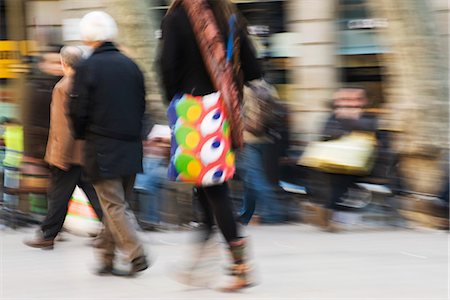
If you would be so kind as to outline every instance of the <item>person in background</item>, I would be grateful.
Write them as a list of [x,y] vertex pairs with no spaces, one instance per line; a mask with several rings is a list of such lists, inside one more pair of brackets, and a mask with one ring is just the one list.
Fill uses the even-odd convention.
[[[117,26],[113,18],[104,12],[94,11],[85,15],[80,22],[80,32],[83,42],[93,50],[93,54],[77,67],[71,98],[70,115],[72,120],[74,138],[85,139],[83,158],[86,175],[92,182],[99,198],[104,215],[103,222],[105,227],[101,235],[102,242],[99,246],[101,257],[101,266],[97,271],[97,275],[126,275],[133,276],[149,267],[143,246],[126,216],[126,204],[132,193],[136,174],[142,172],[142,131],[145,108],[145,87],[143,73],[133,61],[119,51],[113,42],[117,35]],[[130,263],[130,272],[119,272],[114,266],[114,258],[118,249],[125,253]]]
[[74,66],[82,60],[83,52],[79,47],[67,46],[62,48],[60,52],[62,69],[65,76],[54,87],[51,105],[50,124],[49,135],[46,150],[45,159],[50,166],[50,185],[48,191],[48,211],[46,217],[41,225],[41,231],[37,238],[32,240],[26,241],[25,244],[31,247],[46,249],[53,249],[55,239],[62,228],[68,209],[68,205],[74,190],[77,185],[85,192],[95,211],[100,221],[103,215],[98,198],[92,185],[83,178],[81,164],[82,141],[73,139],[70,130],[71,125],[68,118],[69,92],[71,90],[74,72]]
[[[365,112],[364,107],[368,105],[368,99],[365,89],[358,87],[340,88],[334,95],[333,100],[333,112],[327,121],[322,133],[323,140],[332,140],[337,139],[354,131],[360,131],[376,133],[378,126],[377,118],[372,114]],[[322,226],[327,230],[332,232],[340,229],[333,220],[333,213],[341,199],[351,186],[354,184],[358,177],[354,175],[324,173],[324,182],[329,184],[329,196],[326,202],[325,208],[320,210],[320,218]]]
[[[196,5],[201,6],[201,9],[210,9],[212,14],[203,15],[209,20],[202,20],[211,24],[216,23],[214,36],[222,35],[224,44],[230,31],[228,24],[231,16],[237,12],[236,8],[229,0],[217,1],[206,0],[202,1],[192,1],[178,0],[173,3],[163,21],[162,28],[161,66],[163,82],[167,97],[170,102],[177,95],[190,94],[194,96],[203,96],[211,94],[217,91],[213,83],[214,77],[208,73],[207,68],[212,68],[216,66],[207,65],[205,56],[203,56],[197,41],[206,32],[194,32],[193,19],[193,13],[190,18],[186,9],[189,4],[192,10],[196,10]],[[245,239],[239,235],[230,197],[227,182],[217,185],[196,187],[198,199],[204,213],[205,230],[202,238],[205,243],[211,238],[215,219],[220,230],[228,245],[233,262],[232,270],[233,280],[230,284],[223,287],[224,291],[237,290],[253,284],[248,275],[248,267],[246,257]],[[236,23],[233,52],[235,55],[232,66],[241,68],[240,77],[241,82],[237,82],[238,89],[242,89],[243,82],[262,77],[261,70],[254,51],[243,24],[243,19],[239,16]],[[216,53],[202,51],[206,55],[215,56]]]
[[138,192],[139,198],[138,200],[139,204],[139,224],[143,230],[155,230],[160,228],[160,212],[162,205],[163,197],[162,192],[165,186],[167,179],[167,167],[168,163],[167,159],[170,151],[170,133],[168,137],[150,133],[146,141],[144,141],[144,151],[143,168],[144,172],[141,174],[137,174],[134,189]]
[[48,50],[41,56],[36,68],[29,77],[26,92],[26,97],[23,104],[24,148],[24,156],[33,162],[42,164],[45,155],[50,125],[50,105],[52,101],[52,91],[55,85],[61,78],[64,74],[61,66],[61,62],[59,52],[62,46],[49,46]]
[[[244,138],[245,144],[244,148],[237,156],[237,171],[243,183],[244,192],[243,199],[243,205],[238,216],[238,220],[241,224],[246,225],[250,222],[256,209],[258,219],[262,223],[279,223],[285,221],[282,208],[276,194],[274,185],[271,181],[267,166],[272,165],[276,159],[275,165],[277,166],[278,155],[274,155],[276,151],[270,151],[275,141],[266,129],[261,118],[265,114],[259,110],[266,108],[258,103],[258,98],[253,89],[244,87],[244,115],[245,125]],[[278,97],[274,89],[272,93]],[[279,172],[272,168],[272,172]]]

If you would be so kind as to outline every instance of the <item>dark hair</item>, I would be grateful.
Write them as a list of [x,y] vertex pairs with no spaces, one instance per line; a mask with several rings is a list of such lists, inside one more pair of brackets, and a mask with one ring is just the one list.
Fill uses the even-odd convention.
[[231,1],[227,0],[207,0],[216,19],[218,27],[224,36],[225,40],[229,33],[229,19],[231,15],[235,14],[237,18],[238,26],[236,27],[241,30],[246,28],[244,19],[240,16],[236,7]]
[[237,85],[240,92],[239,98],[242,99],[243,93],[244,76],[241,68],[240,55],[240,37],[247,34],[247,27],[245,19],[240,15],[236,6],[236,5],[229,0],[207,0],[215,17],[217,24],[221,33],[222,33],[225,44],[227,43],[227,40],[230,33],[229,30],[229,20],[233,13],[236,17],[236,30],[234,34],[234,46],[233,55],[231,61],[233,67],[233,71],[234,79]]
[[[229,20],[233,13],[236,17],[236,29],[234,34],[233,53],[231,61],[233,68],[233,73],[236,83],[241,94],[240,98],[242,97],[243,85],[243,75],[240,62],[240,37],[247,34],[246,28],[247,28],[245,20],[238,12],[236,5],[229,0],[206,0],[211,9],[216,21],[218,29],[222,34],[225,45],[229,35]],[[167,13],[170,14],[173,10],[182,5],[183,1],[189,1],[187,0],[175,0],[170,7]]]
[[[236,5],[229,0],[206,0],[210,7],[215,17],[218,26],[220,31],[225,37],[228,36],[229,30],[228,21],[231,15],[235,14],[237,17],[238,28],[242,30],[242,29],[246,29],[246,23],[244,19],[238,12]],[[176,8],[181,5],[184,0],[175,0],[171,5],[168,11],[169,14]]]

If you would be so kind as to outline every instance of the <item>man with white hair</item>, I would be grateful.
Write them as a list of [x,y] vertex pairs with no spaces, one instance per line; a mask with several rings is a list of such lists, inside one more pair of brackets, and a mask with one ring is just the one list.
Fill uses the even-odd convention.
[[45,249],[53,249],[55,239],[63,226],[68,209],[68,205],[72,194],[77,185],[84,190],[94,209],[99,219],[102,219],[102,212],[97,195],[92,185],[82,177],[81,159],[82,141],[74,139],[71,134],[68,115],[69,95],[72,85],[75,65],[82,60],[83,52],[80,48],[72,46],[67,46],[62,48],[60,52],[61,64],[64,76],[55,86],[53,90],[50,112],[50,127],[45,156],[45,159],[50,166],[50,183],[48,193],[48,212],[46,217],[41,226],[41,231],[37,238],[25,242],[25,244],[31,247]]
[[119,274],[112,266],[117,248],[126,253],[131,263],[131,269],[128,275],[132,275],[149,268],[143,248],[125,214],[126,200],[131,195],[136,173],[142,172],[142,120],[145,109],[145,90],[143,74],[132,60],[121,53],[113,43],[117,35],[117,26],[112,17],[103,12],[95,11],[84,16],[80,23],[80,32],[83,43],[93,49],[92,55],[77,67],[74,83],[70,112],[73,123],[75,137],[85,139],[84,164],[86,174],[93,183],[103,209],[105,229],[102,234],[102,242],[100,246],[102,253],[101,267],[98,271],[98,275]]

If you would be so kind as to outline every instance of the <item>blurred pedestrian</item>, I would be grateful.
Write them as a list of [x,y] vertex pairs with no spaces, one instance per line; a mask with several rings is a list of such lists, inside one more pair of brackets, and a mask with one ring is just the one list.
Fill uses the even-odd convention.
[[26,96],[23,105],[24,145],[24,155],[34,162],[42,164],[45,155],[50,125],[50,105],[52,101],[52,92],[55,85],[61,78],[64,74],[61,65],[59,52],[62,47],[54,45],[49,47],[41,56],[36,68],[32,70],[27,81]]
[[45,159],[50,166],[50,185],[48,191],[48,211],[46,217],[41,225],[41,231],[36,239],[26,241],[25,244],[31,247],[46,249],[53,249],[54,241],[56,237],[62,228],[68,209],[68,205],[74,190],[77,185],[85,192],[95,211],[99,219],[102,220],[102,212],[98,198],[92,185],[83,178],[82,174],[81,161],[82,141],[73,139],[70,130],[70,125],[68,117],[69,95],[72,85],[74,70],[74,66],[82,60],[83,54],[82,50],[78,47],[68,46],[61,49],[60,55],[62,68],[65,76],[54,87],[51,105],[50,124],[49,135],[46,150]]
[[[167,159],[170,151],[170,131],[168,136],[159,134],[152,131],[144,143],[144,151],[143,168],[144,172],[141,174],[137,174],[134,189],[138,192],[139,214],[138,222],[142,229],[147,230],[154,230],[161,229],[161,223],[160,211],[162,207],[162,202],[164,201],[163,192],[167,179],[167,167],[168,163]],[[164,126],[157,125],[153,128],[161,128]]]
[[130,271],[126,275],[133,275],[148,268],[148,264],[143,247],[125,214],[127,198],[131,197],[136,173],[142,172],[142,121],[145,109],[145,88],[143,74],[135,63],[119,51],[113,42],[117,35],[117,26],[112,17],[103,12],[95,11],[85,15],[80,22],[80,33],[84,43],[93,49],[92,55],[77,67],[70,110],[75,138],[85,139],[84,160],[85,172],[93,184],[99,198],[104,215],[103,222],[105,227],[101,235],[102,242],[100,246],[102,260],[98,275],[120,274],[113,266],[116,250],[120,249],[126,254],[131,264]]
[[[276,193],[275,186],[269,175],[276,177],[279,157],[274,149],[274,144],[278,141],[268,130],[266,123],[274,112],[266,110],[272,109],[267,104],[257,93],[258,89],[248,88],[244,88],[244,118],[245,124],[244,139],[245,145],[243,150],[237,154],[237,167],[238,173],[243,183],[244,192],[243,199],[243,205],[239,213],[238,220],[241,224],[246,225],[250,222],[256,209],[260,222],[265,223],[279,223],[285,221],[285,214]],[[264,86],[264,91],[271,92],[274,98],[278,98],[276,91],[269,85],[263,81],[254,81],[255,86]],[[269,173],[268,166],[272,166]]]
[[[240,100],[229,95],[237,96],[235,92],[242,93],[243,82],[261,77],[261,70],[256,58],[254,50],[247,35],[243,20],[240,16],[233,22],[233,16],[237,15],[236,7],[228,0],[215,1],[211,0],[197,0],[189,1],[177,0],[172,5],[163,21],[162,28],[162,37],[161,62],[163,82],[167,98],[173,102],[182,95],[203,97],[203,106],[207,107],[212,99],[217,99],[214,95],[207,97],[219,90],[226,104],[234,107],[231,98]],[[205,243],[210,239],[215,219],[220,230],[228,245],[233,262],[231,270],[233,277],[233,282],[226,286],[224,290],[236,290],[252,284],[248,276],[248,267],[246,259],[246,245],[245,240],[238,232],[231,201],[228,194],[228,185],[225,183],[206,186],[196,185],[198,199],[202,207],[204,214],[205,229],[203,239]],[[234,144],[239,146],[239,128],[243,124],[238,124],[240,115],[230,115],[231,133]],[[229,69],[225,68],[225,59],[228,53],[237,80],[227,82],[225,74]],[[225,54],[225,43],[232,33],[233,38],[228,44],[228,52]],[[220,119],[220,115],[214,115],[212,122]],[[213,147],[220,148],[220,143],[215,143]],[[222,171],[213,175],[223,176]],[[208,27],[208,33],[203,30],[204,26]],[[237,85],[237,89],[232,88],[233,84]]]
[[[333,112],[327,121],[322,132],[324,140],[334,140],[351,133],[354,131],[361,131],[376,134],[378,123],[375,115],[365,112],[364,108],[369,103],[365,89],[357,87],[340,88],[334,95],[333,102]],[[331,231],[338,231],[339,227],[333,220],[333,212],[338,206],[344,196],[348,191],[349,187],[353,186],[359,177],[355,175],[341,174],[323,173],[323,179],[326,184],[329,184],[329,195],[324,209],[320,210],[320,217],[321,223],[326,230]]]

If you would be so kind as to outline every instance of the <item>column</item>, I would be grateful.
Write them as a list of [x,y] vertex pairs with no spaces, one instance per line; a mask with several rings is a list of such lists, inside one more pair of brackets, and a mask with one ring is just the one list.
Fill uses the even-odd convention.
[[308,140],[315,139],[320,131],[324,120],[328,114],[328,105],[333,93],[338,85],[336,45],[337,28],[336,19],[336,0],[292,0],[288,6],[289,31],[297,33],[298,39],[297,43],[298,51],[298,56],[294,58],[291,68],[290,81],[292,85],[290,96],[292,111],[293,133],[301,133],[299,138]]

